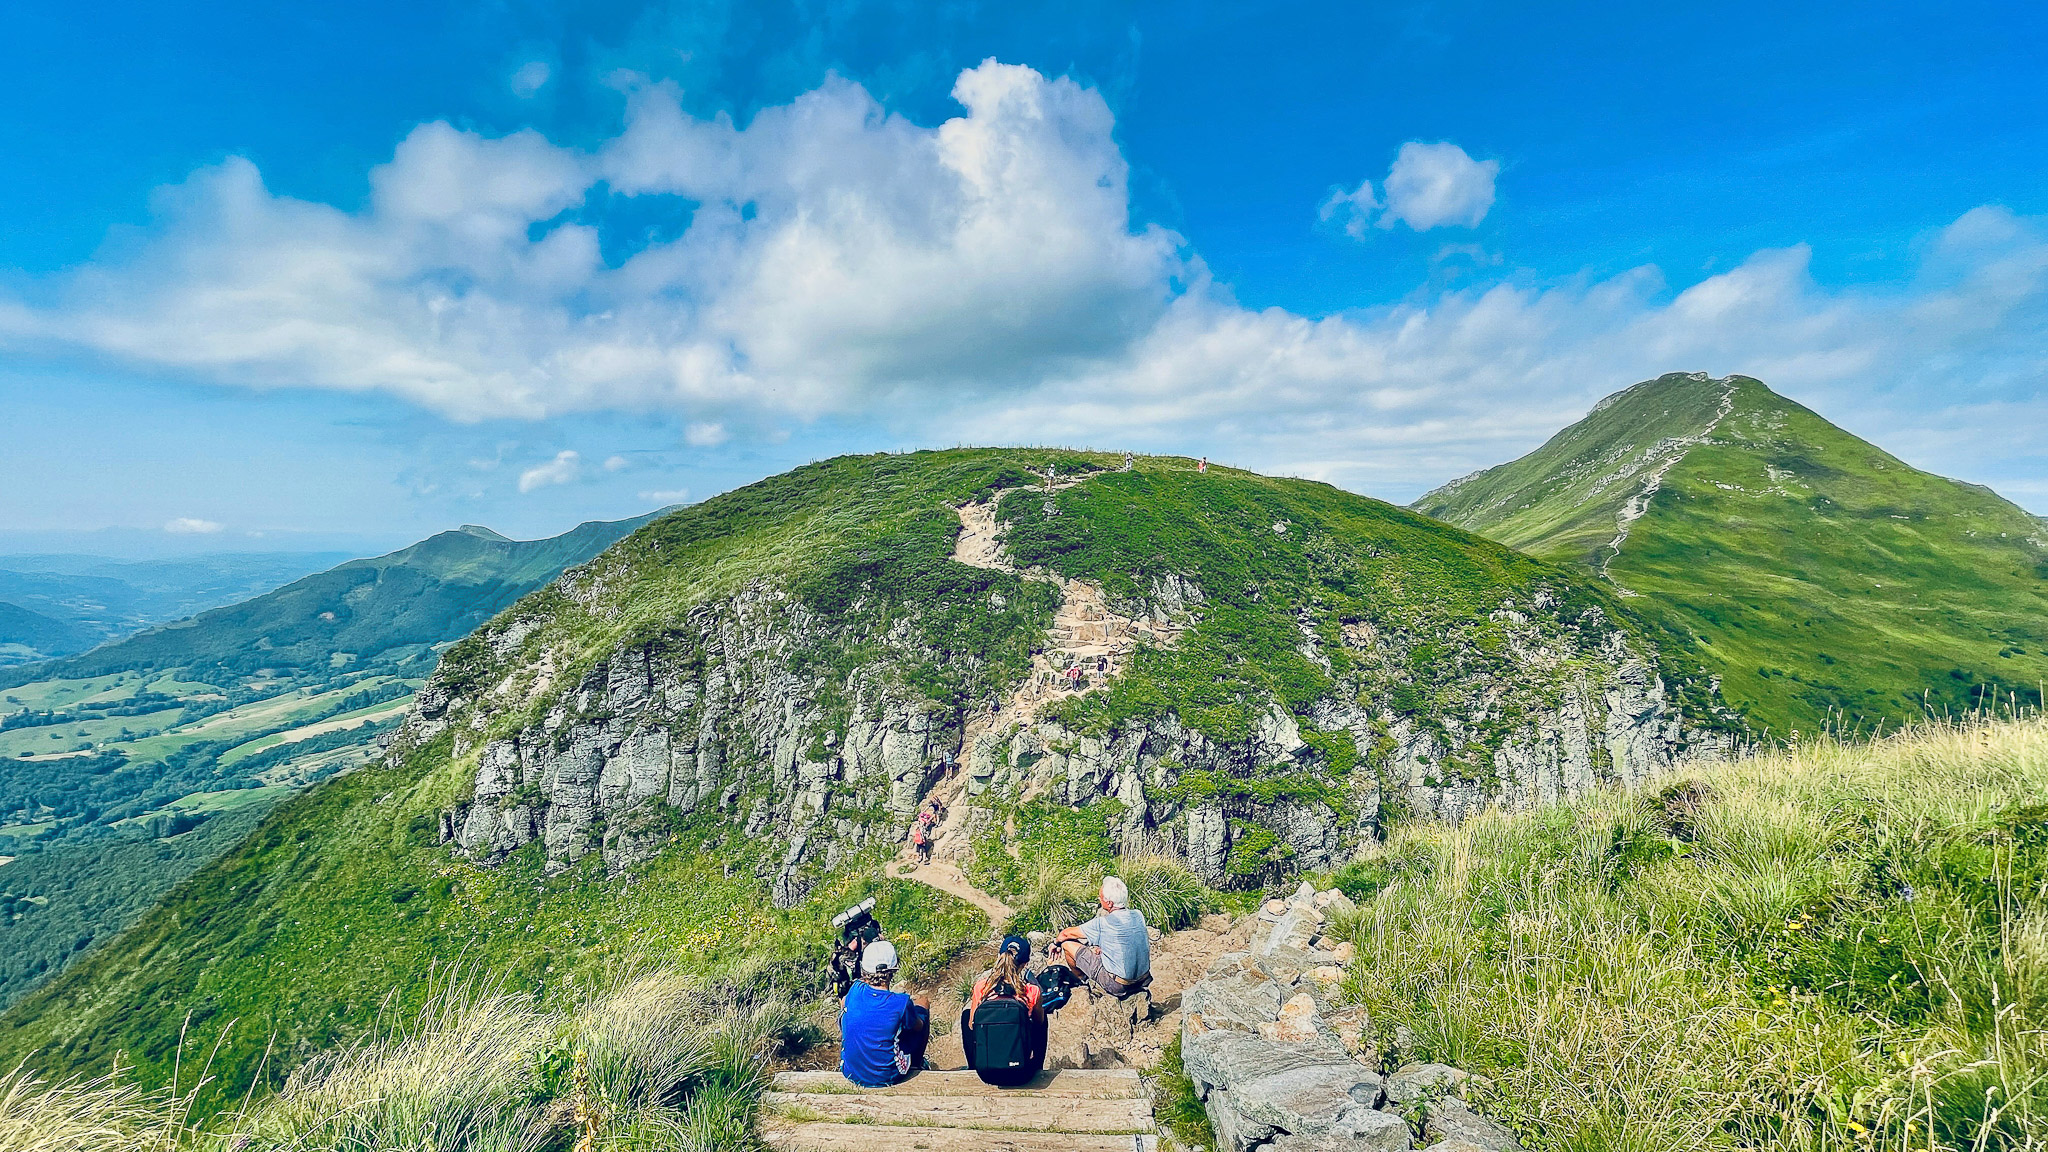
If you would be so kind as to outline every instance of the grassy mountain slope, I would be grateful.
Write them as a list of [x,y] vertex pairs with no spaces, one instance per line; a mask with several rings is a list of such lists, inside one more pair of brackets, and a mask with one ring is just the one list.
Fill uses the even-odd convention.
[[1774,732],[1815,731],[1833,714],[1850,725],[1919,716],[1925,706],[1962,712],[1993,697],[2038,702],[2039,683],[2048,676],[2048,525],[1986,489],[1918,471],[1746,376],[1715,380],[1697,374],[1664,376],[1617,393],[1531,454],[1426,494],[1413,507],[1540,556],[1590,567],[1630,594],[1633,609],[1688,638],[1723,679],[1725,697]]
[[649,518],[589,524],[551,539],[518,543],[476,526],[446,532],[384,557],[352,561],[254,598],[67,659],[9,670],[0,693],[0,847],[31,854],[6,879],[10,894],[35,897],[36,915],[0,919],[0,1006],[9,1003],[89,947],[128,926],[176,882],[235,842],[227,833],[191,833],[193,826],[228,815],[239,830],[297,788],[363,762],[396,726],[412,694],[432,667],[439,649],[569,565],[587,560]]
[[1491,1079],[1489,1113],[1511,1121],[1530,1147],[1553,1149],[2025,1149],[2048,1140],[2048,957],[2040,928],[2048,911],[2048,725],[2035,713],[2001,723],[1932,724],[1867,745],[1812,741],[1786,752],[1697,769],[1657,791],[1600,794],[1569,805],[1509,816],[1492,812],[1455,829],[1411,827],[1337,877],[1361,908],[1324,931],[1357,943],[1344,997],[1365,1006],[1378,1039],[1405,1060],[1449,1062]]
[[[830,460],[760,482],[656,520],[447,651],[431,686],[439,702],[421,710],[387,761],[328,781],[280,805],[245,843],[180,886],[134,928],[11,1008],[0,1027],[0,1063],[30,1056],[48,1072],[107,1068],[119,1055],[161,1081],[189,1013],[194,1036],[226,1031],[210,1103],[236,1098],[274,1035],[272,1083],[305,1055],[364,1029],[398,987],[401,1012],[431,963],[459,959],[545,998],[608,966],[639,958],[749,980],[774,968],[808,975],[828,938],[823,916],[866,891],[884,896],[883,920],[918,961],[934,960],[984,929],[967,906],[868,878],[895,847],[898,820],[859,779],[834,781],[814,817],[782,781],[848,744],[874,704],[856,689],[879,680],[915,697],[934,730],[954,731],[1025,675],[1058,599],[1049,582],[952,560],[961,519],[948,507],[1010,489],[1001,506],[1019,559],[1102,581],[1112,595],[1144,596],[1161,575],[1192,573],[1208,596],[1201,616],[1174,648],[1141,650],[1121,689],[1071,699],[1074,723],[1090,730],[1138,715],[1170,715],[1228,741],[1257,726],[1275,698],[1306,715],[1321,692],[1369,674],[1345,669],[1340,625],[1432,642],[1368,673],[1408,710],[1401,722],[1441,724],[1478,707],[1451,687],[1506,657],[1505,625],[1489,617],[1507,597],[1536,615],[1524,623],[1595,651],[1635,642],[1614,601],[1557,569],[1401,509],[1320,485],[1150,459],[1132,473],[1102,472],[1054,497],[1029,490],[1048,463],[1067,476],[1112,464],[1111,457],[1041,451],[959,450]],[[703,678],[661,692],[693,702],[739,673],[738,651],[755,642],[772,651],[774,715],[804,719],[774,739],[724,731],[722,771],[699,806],[640,809],[670,843],[609,880],[598,851],[556,870],[539,838],[483,869],[442,844],[448,811],[473,796],[486,743],[531,724],[559,734],[545,754],[609,723],[604,685],[621,677],[616,653],[651,651]],[[1327,794],[1390,763],[1392,749],[1308,729],[1309,742],[1287,764],[1238,764],[1249,784],[1217,772],[1185,789],[1286,797],[1288,788]],[[1113,799],[1036,814],[1019,809],[1019,841],[1049,861],[1107,850],[1120,808]],[[770,906],[771,879],[831,834],[839,853],[787,912]],[[773,605],[792,630],[763,638],[757,617],[739,616],[715,652],[695,648],[696,627],[737,605]],[[1591,655],[1561,665],[1568,678],[1592,674]],[[530,782],[507,801],[535,804],[544,787]]]

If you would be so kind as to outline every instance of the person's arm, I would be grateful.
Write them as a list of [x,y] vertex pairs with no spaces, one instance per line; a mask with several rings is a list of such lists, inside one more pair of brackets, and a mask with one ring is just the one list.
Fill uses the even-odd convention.
[[1075,931],[1080,934],[1080,938],[1085,942],[1099,944],[1102,934],[1106,927],[1105,916],[1099,915],[1076,927]]

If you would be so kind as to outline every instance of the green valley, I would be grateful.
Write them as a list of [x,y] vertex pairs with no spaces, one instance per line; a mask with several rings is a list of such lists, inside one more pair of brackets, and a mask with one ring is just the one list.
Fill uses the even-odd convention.
[[1926,714],[2040,703],[2041,682],[2048,678],[2048,525],[1987,489],[1918,471],[1751,378],[1671,374],[1618,393],[1527,456],[1446,485],[1414,502],[1416,509],[1542,557],[1596,572],[1669,635],[1687,639],[1718,674],[1726,698],[1773,734],[1811,733],[1826,725],[1868,730]]
[[233,845],[271,806],[297,789],[364,763],[393,731],[444,646],[568,566],[586,561],[648,518],[587,524],[555,538],[518,543],[476,526],[443,533],[390,555],[346,563],[245,601],[130,637],[74,657],[0,670],[0,854],[22,857],[0,871],[0,889],[34,913],[0,922],[0,1003],[10,1002],[69,961],[128,925],[174,884]]

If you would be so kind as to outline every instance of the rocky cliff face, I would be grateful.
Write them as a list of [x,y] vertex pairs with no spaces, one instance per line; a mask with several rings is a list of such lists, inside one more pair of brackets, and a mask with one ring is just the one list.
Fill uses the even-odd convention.
[[[691,611],[684,627],[654,639],[615,648],[530,723],[506,736],[479,742],[471,735],[496,712],[544,700],[551,686],[543,675],[522,686],[516,673],[479,699],[453,698],[438,682],[422,693],[406,738],[418,742],[453,726],[455,754],[476,753],[473,794],[441,816],[441,838],[474,860],[490,864],[538,840],[550,870],[560,870],[596,850],[614,873],[666,844],[678,818],[709,812],[733,823],[743,836],[788,845],[774,883],[778,902],[793,903],[808,888],[801,876],[828,869],[912,812],[958,746],[958,722],[889,676],[897,666],[926,656],[902,632],[885,658],[838,681],[818,672],[806,673],[792,657],[835,639],[833,623],[807,611],[787,590],[757,584],[736,596]],[[523,638],[516,622],[493,639],[503,658],[513,658]],[[852,714],[841,730],[821,701],[843,693]]]
[[[1650,649],[1597,605],[1566,604],[1543,582],[1499,597],[1486,617],[1436,629],[1391,609],[1350,612],[1340,628],[1322,627],[1303,608],[1299,654],[1329,685],[1308,707],[1267,696],[1247,723],[1223,728],[1158,707],[1100,722],[1070,705],[1100,698],[1135,662],[1199,636],[1218,593],[1187,573],[1154,577],[1143,596],[1108,597],[1097,583],[1009,567],[992,500],[955,508],[964,523],[952,558],[996,580],[877,615],[870,595],[821,606],[792,579],[760,578],[587,656],[548,613],[604,620],[619,613],[620,567],[600,562],[571,572],[558,589],[492,623],[420,693],[400,751],[450,733],[450,755],[474,763],[472,787],[441,814],[440,838],[469,859],[490,865],[530,846],[557,872],[596,852],[610,873],[630,868],[687,826],[746,841],[778,904],[790,904],[850,856],[899,841],[909,815],[933,791],[954,799],[944,850],[965,853],[1004,834],[1019,805],[1038,800],[1100,814],[1117,843],[1177,855],[1210,884],[1249,886],[1344,861],[1393,814],[1459,821],[1489,804],[1523,807],[1612,781],[1633,782],[1724,746],[1701,732],[1668,695]],[[961,607],[1019,612],[1034,651],[1028,670],[940,636],[932,620]]]
[[[1599,618],[1583,622],[1589,636],[1547,631],[1508,604],[1495,615],[1507,628],[1510,675],[1462,673],[1454,657],[1443,660],[1435,690],[1461,703],[1459,710],[1417,715],[1373,691],[1373,665],[1404,662],[1408,654],[1369,626],[1347,634],[1360,675],[1338,679],[1336,689],[1298,719],[1272,700],[1245,739],[1219,742],[1171,715],[1129,723],[1091,735],[1044,715],[979,734],[962,753],[969,797],[1047,797],[1071,806],[1116,799],[1122,839],[1178,856],[1211,885],[1264,883],[1289,870],[1327,870],[1377,838],[1386,811],[1458,822],[1490,805],[1521,809],[1613,782],[1635,784],[1687,759],[1724,753],[1728,743],[1694,730],[1666,695],[1662,679],[1619,628]],[[1329,748],[1359,749],[1360,760],[1341,772]]]

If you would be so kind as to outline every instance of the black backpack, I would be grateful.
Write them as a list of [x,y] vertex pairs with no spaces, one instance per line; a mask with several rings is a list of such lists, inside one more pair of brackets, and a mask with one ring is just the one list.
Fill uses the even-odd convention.
[[1040,1006],[1047,1014],[1065,1006],[1071,997],[1071,990],[1081,982],[1081,978],[1068,967],[1058,964],[1047,964],[1034,976],[1034,981],[1040,988]]
[[971,1024],[963,1027],[963,1041],[969,1067],[983,1074],[1021,1074],[1027,1079],[1038,1071],[1043,1059],[1043,1028],[1024,1001],[1006,985],[1000,985],[964,1015]]

